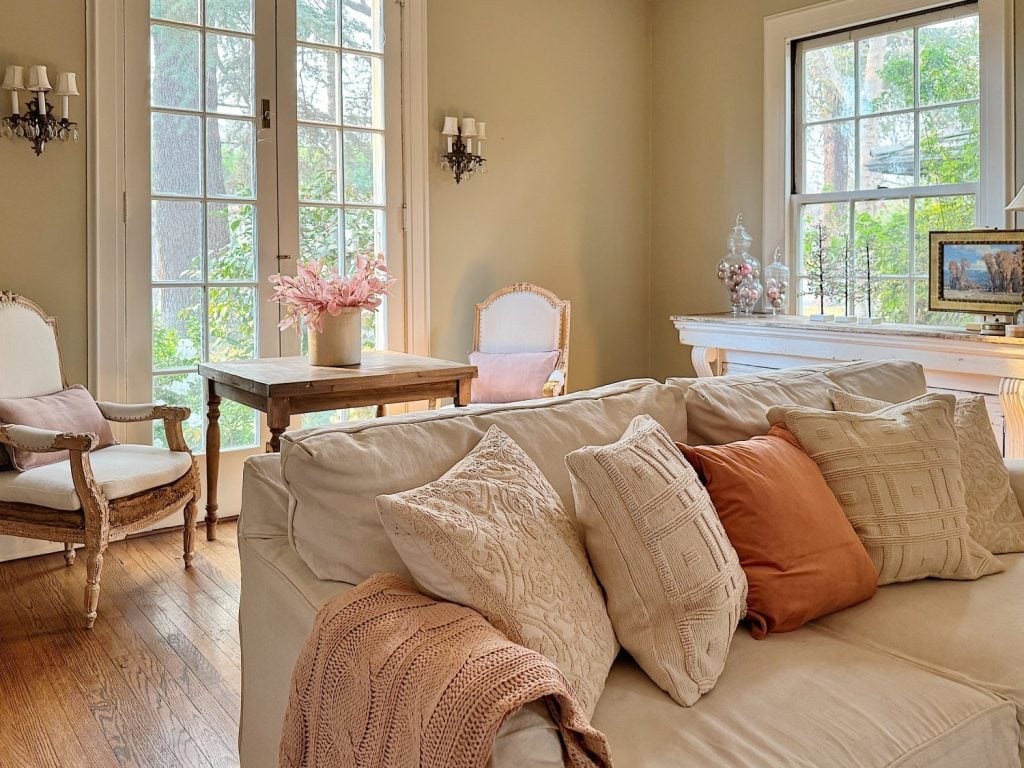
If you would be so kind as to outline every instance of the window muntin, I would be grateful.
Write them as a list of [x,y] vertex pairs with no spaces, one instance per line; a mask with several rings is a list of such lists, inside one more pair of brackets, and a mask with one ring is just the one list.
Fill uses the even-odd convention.
[[[827,227],[829,244],[839,254],[849,247],[858,286],[845,308],[842,294],[826,302],[826,313],[865,313],[865,245],[873,247],[872,300],[874,314],[892,322],[951,324],[965,318],[927,311],[928,230],[974,228],[980,180],[980,42],[977,6],[964,6],[796,43],[794,75],[794,194],[790,197],[798,273],[806,279],[806,263],[819,224]],[[819,311],[817,298],[801,294],[797,310],[805,316]],[[806,280],[801,278],[802,294],[808,291]]]
[[[256,126],[255,111],[254,8],[251,0],[151,0],[149,28],[150,88],[149,92],[151,189],[150,194],[152,350],[152,400],[188,405],[193,413],[183,429],[188,445],[201,451],[205,424],[204,391],[195,367],[201,361],[223,361],[257,356],[260,307],[255,256],[258,211],[255,157]],[[226,449],[256,446],[260,436],[256,411],[226,400],[221,409],[222,446]],[[162,422],[154,424],[154,444],[166,445]]]

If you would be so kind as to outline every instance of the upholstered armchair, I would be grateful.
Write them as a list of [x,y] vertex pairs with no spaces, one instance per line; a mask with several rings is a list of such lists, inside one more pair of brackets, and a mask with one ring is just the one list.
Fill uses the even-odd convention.
[[476,306],[474,341],[474,351],[491,354],[541,353],[557,350],[558,354],[540,391],[531,393],[531,397],[556,396],[566,392],[569,355],[570,302],[558,298],[554,293],[529,283],[520,283],[508,286],[494,293]]
[[[99,438],[96,433],[54,430],[9,423],[0,424],[0,448],[34,454],[66,451],[66,458],[22,471],[12,467],[0,468],[0,534],[65,543],[65,563],[71,567],[75,558],[74,544],[83,544],[86,558],[85,625],[91,628],[96,618],[104,554],[110,538],[138,531],[179,509],[184,509],[183,555],[186,568],[191,565],[200,483],[197,465],[183,437],[182,424],[190,415],[190,409],[157,404],[127,405],[97,402],[102,418],[112,422],[164,421],[168,448],[120,443],[97,449]],[[7,403],[69,391],[58,346],[56,321],[30,300],[4,291],[0,296],[0,397]]]

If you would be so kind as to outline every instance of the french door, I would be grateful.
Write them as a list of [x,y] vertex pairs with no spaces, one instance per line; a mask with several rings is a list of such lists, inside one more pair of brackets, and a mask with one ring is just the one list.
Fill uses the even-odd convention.
[[[292,331],[278,332],[279,308],[269,302],[268,276],[276,272],[294,273],[298,260],[314,260],[344,271],[357,253],[384,253],[394,271],[402,272],[401,194],[402,190],[399,3],[391,0],[134,0],[125,4],[126,64],[126,305],[129,396],[191,406],[185,437],[194,450],[202,450],[205,426],[205,394],[195,366],[200,362],[298,354],[304,342]],[[222,450],[244,457],[263,443],[265,427],[255,410],[224,400],[220,416]],[[402,301],[393,301],[363,323],[365,346],[388,347],[388,329],[402,329]],[[141,425],[129,439],[163,442],[162,426]],[[348,418],[356,414],[318,414],[314,423]]]

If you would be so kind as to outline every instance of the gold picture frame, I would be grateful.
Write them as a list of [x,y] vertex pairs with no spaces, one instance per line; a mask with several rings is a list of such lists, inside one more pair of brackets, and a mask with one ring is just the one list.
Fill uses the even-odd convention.
[[962,312],[990,315],[999,314],[1012,314],[1021,308],[1024,289],[1024,230],[976,230],[972,231],[930,231],[929,298],[929,311]]

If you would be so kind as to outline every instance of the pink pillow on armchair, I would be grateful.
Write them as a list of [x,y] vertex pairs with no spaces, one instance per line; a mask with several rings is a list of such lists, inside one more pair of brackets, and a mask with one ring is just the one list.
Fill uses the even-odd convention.
[[525,353],[494,353],[472,352],[469,356],[469,362],[477,367],[479,374],[472,384],[472,403],[504,403],[543,397],[544,387],[555,367],[560,353],[556,350],[551,352]]
[[[94,432],[99,438],[97,449],[112,445],[116,442],[110,427],[90,393],[81,384],[51,394],[35,397],[0,399],[0,422],[65,432]],[[7,450],[15,469],[23,471],[68,459],[68,451],[42,453],[29,451],[7,445]]]

